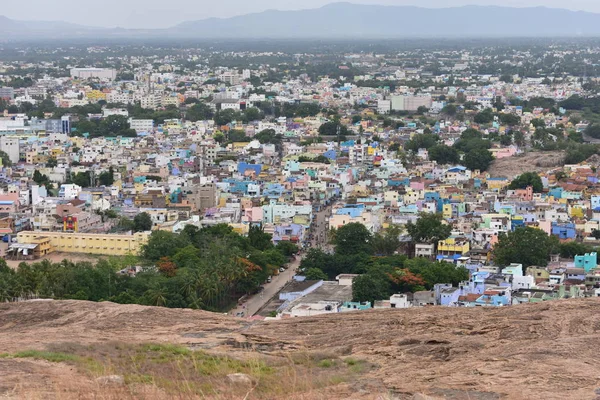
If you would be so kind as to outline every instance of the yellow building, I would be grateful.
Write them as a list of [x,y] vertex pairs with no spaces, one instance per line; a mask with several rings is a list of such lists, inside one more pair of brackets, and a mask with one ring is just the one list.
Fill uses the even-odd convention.
[[452,204],[444,204],[442,210],[443,217],[444,219],[448,219],[452,218],[453,212],[452,208]]
[[438,242],[438,254],[445,255],[458,255],[456,254],[464,255],[468,253],[470,249],[469,241],[463,238],[448,238],[445,240]]
[[49,244],[53,251],[68,253],[79,253],[105,255],[138,255],[143,245],[147,243],[150,234],[147,232],[139,232],[132,235],[104,234],[71,233],[59,232],[42,232],[24,231],[17,233],[18,243],[31,244],[40,244],[40,239],[45,238],[49,239]]
[[582,207],[580,206],[573,206],[569,209],[569,213],[572,218],[583,218],[584,216],[584,211]]
[[494,179],[486,179],[487,188],[491,190],[500,190],[509,185],[511,182],[510,180],[502,178],[496,178]]
[[101,91],[97,90],[91,90],[86,93],[86,97],[92,102],[96,102],[100,100],[106,100],[106,94]]

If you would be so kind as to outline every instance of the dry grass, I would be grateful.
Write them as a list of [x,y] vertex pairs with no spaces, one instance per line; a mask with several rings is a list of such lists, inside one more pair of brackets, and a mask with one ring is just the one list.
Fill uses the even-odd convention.
[[[165,398],[188,399],[266,399],[303,398],[307,394],[350,381],[362,372],[363,362],[353,359],[344,360],[328,354],[302,352],[284,357],[265,357],[250,351],[243,355],[243,359],[196,350],[173,344],[132,344],[113,342],[108,344],[85,346],[67,343],[51,346],[48,351],[29,350],[8,354],[0,354],[0,358],[44,360],[53,363],[63,363],[76,367],[78,371],[88,377],[90,384],[77,390],[62,388],[54,390],[55,398],[86,398],[90,394],[96,399],[156,399]],[[102,387],[94,379],[105,375],[119,375],[124,377],[125,385]],[[240,373],[250,376],[253,382],[253,386],[233,385],[228,381],[227,374]]]

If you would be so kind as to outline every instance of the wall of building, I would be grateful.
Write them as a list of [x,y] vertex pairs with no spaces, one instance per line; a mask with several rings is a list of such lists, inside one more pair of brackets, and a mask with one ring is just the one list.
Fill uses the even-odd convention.
[[107,255],[128,255],[126,254],[138,255],[143,245],[147,243],[150,234],[146,232],[141,232],[130,235],[102,234],[93,234],[54,232],[39,232],[26,231],[17,233],[18,243],[26,243],[30,244],[37,243],[35,239],[46,237],[50,239],[51,245],[55,251],[67,253],[77,253]]

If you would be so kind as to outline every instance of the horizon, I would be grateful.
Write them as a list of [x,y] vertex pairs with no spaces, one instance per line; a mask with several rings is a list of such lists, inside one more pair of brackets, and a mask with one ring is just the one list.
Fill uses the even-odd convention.
[[[225,0],[217,4],[211,4],[211,13],[193,0],[173,0],[169,9],[164,9],[164,3],[156,1],[156,7],[147,4],[156,0],[129,0],[126,6],[115,0],[107,0],[99,10],[92,6],[83,10],[75,6],[82,3],[74,0],[59,0],[50,3],[45,0],[25,0],[18,4],[9,4],[4,7],[0,15],[16,21],[35,21],[64,22],[91,27],[137,29],[160,29],[169,28],[184,22],[214,18],[224,19],[272,10],[281,11],[294,11],[314,9],[337,3],[347,3],[359,5],[384,6],[408,6],[431,9],[454,8],[468,6],[489,6],[517,8],[543,7],[573,11],[581,11],[600,14],[600,4],[591,0],[574,0],[567,5],[557,0],[469,0],[424,0],[418,3],[413,0],[362,0],[358,2],[346,1],[310,0],[304,2],[302,7],[297,7],[297,3],[289,0],[280,0],[276,4],[271,0],[258,0],[250,4],[237,0]],[[28,18],[23,17],[23,3],[32,5],[28,9]],[[111,4],[124,10],[116,15]],[[187,11],[183,13],[173,13],[174,8]],[[182,14],[177,18],[172,14]]]

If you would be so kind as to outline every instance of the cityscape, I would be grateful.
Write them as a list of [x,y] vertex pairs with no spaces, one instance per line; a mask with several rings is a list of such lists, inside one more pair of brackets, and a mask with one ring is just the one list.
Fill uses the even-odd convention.
[[[0,38],[0,372],[0,397],[15,399],[584,399],[600,398],[593,341],[598,339],[600,283],[600,44],[593,26],[600,14],[545,8],[498,8],[498,14],[532,13],[565,20],[565,27],[579,14],[581,31],[572,35],[537,24],[525,27],[516,22],[514,33],[497,33],[497,19],[486,28],[475,23],[440,36],[445,27],[391,28],[387,17],[368,35],[365,20],[354,26],[356,38],[332,21],[330,37],[321,23],[311,36],[304,19],[361,11],[369,18],[386,7],[336,3],[319,9],[257,13],[220,19],[186,21],[164,31],[66,26],[60,34],[55,23],[6,19]],[[404,12],[433,22],[442,9],[387,7],[391,15]],[[276,13],[292,18],[288,30],[274,21]],[[492,8],[468,6],[462,12],[490,12]],[[246,23],[247,37],[231,39],[241,28]],[[461,7],[444,9],[451,16]]]

